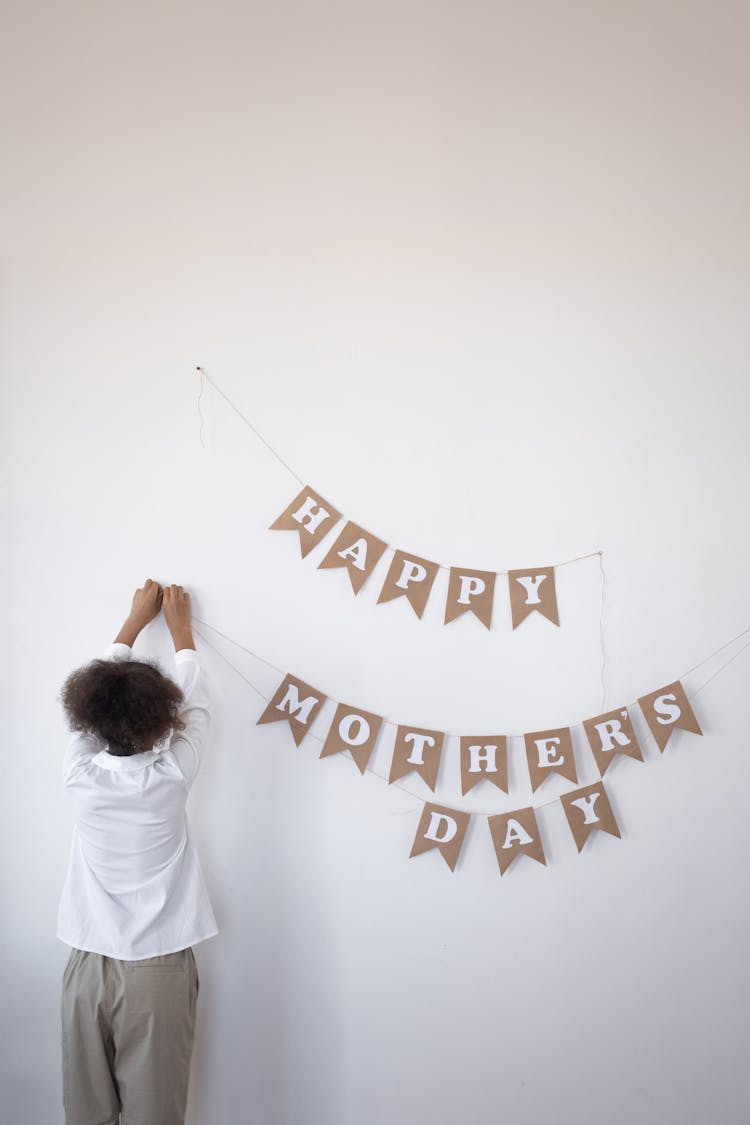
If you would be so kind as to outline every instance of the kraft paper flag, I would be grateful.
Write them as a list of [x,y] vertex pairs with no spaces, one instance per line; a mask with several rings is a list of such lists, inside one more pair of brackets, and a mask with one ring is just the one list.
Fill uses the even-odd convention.
[[618,827],[602,780],[589,786],[562,795],[560,799],[577,846],[579,853],[593,831],[599,829],[620,838],[621,834]]
[[460,752],[462,795],[468,792],[485,777],[506,793],[508,792],[507,747],[506,736],[461,736],[460,741]]
[[663,753],[673,731],[678,728],[701,735],[702,731],[693,712],[681,682],[677,681],[656,691],[639,698],[638,702],[659,749]]
[[445,613],[444,624],[447,624],[468,611],[472,611],[489,630],[491,623],[493,596],[496,576],[495,572],[489,572],[451,567]]
[[471,814],[432,804],[425,803],[410,854],[410,858],[435,848],[439,850],[451,870],[454,871],[458,857],[467,829]]
[[389,785],[412,771],[421,775],[430,789],[434,792],[445,733],[437,731],[403,725],[398,725],[389,779]]
[[535,610],[559,627],[559,620],[556,593],[554,568],[538,568],[533,570],[513,570],[508,572],[508,578],[512,617],[512,628],[517,628]]
[[256,725],[278,721],[288,720],[296,745],[300,745],[302,740],[327,697],[316,689],[291,675],[287,674],[261,716]]
[[339,703],[332,723],[321,752],[321,758],[348,750],[363,776],[383,721],[382,717],[345,704]]
[[550,773],[556,772],[575,783],[578,780],[576,770],[571,733],[568,727],[524,734],[524,738],[532,789],[534,793]]
[[527,855],[546,866],[546,862],[540,834],[533,807],[529,807],[511,812],[487,817],[499,865],[501,876],[518,855]]
[[627,708],[621,708],[584,721],[583,726],[601,775],[603,776],[613,760],[615,754],[624,754],[643,762],[643,758]]
[[301,552],[303,559],[323,537],[333,528],[340,518],[340,513],[311,488],[305,487],[279,517],[270,525],[270,529],[299,531]]
[[386,543],[365,531],[349,520],[329,551],[319,565],[318,569],[325,569],[345,567],[348,571],[354,593],[357,594],[387,547]]
[[378,599],[378,605],[404,595],[420,620],[429,595],[440,565],[402,551],[396,550]]

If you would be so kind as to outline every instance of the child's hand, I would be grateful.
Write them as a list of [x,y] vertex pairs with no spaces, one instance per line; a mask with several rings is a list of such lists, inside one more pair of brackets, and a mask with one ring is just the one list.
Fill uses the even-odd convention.
[[181,585],[173,584],[163,589],[163,607],[166,623],[172,635],[189,633],[191,628],[191,607],[190,596]]
[[130,621],[140,629],[142,628],[156,617],[161,609],[163,592],[162,587],[151,579],[147,579],[143,586],[135,591],[129,617]]

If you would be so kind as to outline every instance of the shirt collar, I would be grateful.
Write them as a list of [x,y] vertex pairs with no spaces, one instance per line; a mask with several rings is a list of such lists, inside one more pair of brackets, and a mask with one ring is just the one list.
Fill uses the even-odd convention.
[[151,750],[127,756],[117,756],[110,754],[107,750],[102,750],[95,755],[92,760],[93,764],[112,771],[132,771],[144,769],[158,758],[158,754]]

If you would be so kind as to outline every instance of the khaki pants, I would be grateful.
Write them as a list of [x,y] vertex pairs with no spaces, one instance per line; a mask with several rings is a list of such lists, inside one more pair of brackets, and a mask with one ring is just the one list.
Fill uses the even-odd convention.
[[124,961],[73,949],[64,973],[61,1005],[62,1025],[63,1093],[66,1125],[184,1125],[196,1013],[198,976],[192,949],[136,961]]

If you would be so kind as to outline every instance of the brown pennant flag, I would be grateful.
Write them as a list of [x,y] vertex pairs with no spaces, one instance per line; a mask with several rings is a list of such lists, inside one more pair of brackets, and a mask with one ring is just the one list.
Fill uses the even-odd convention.
[[621,754],[643,761],[643,756],[635,734],[627,708],[621,708],[584,721],[583,726],[601,775],[603,776],[614,759],[614,755]]
[[348,750],[360,771],[364,776],[369,758],[373,750],[377,736],[383,721],[382,717],[345,704],[339,703],[320,755],[321,758]]
[[508,792],[507,742],[506,736],[460,736],[460,753],[462,794],[466,795],[481,779],[486,778],[506,793]]
[[421,619],[427,600],[440,565],[399,550],[396,550],[381,591],[377,600],[378,604],[386,602],[402,596],[406,597],[417,617]]
[[255,725],[280,721],[287,719],[297,747],[310,728],[314,719],[327,697],[316,689],[288,673],[284,679]]
[[681,729],[702,735],[702,731],[685,693],[683,686],[679,680],[656,691],[639,698],[638,702],[645,717],[652,734],[661,753],[665,748],[674,729]]
[[354,593],[357,594],[374,568],[387,546],[385,542],[370,534],[349,520],[317,569],[327,569],[345,567],[348,571]]
[[501,875],[505,872],[515,858],[520,855],[526,855],[547,866],[540,834],[533,807],[528,807],[513,812],[489,816],[488,822],[499,865]]
[[435,848],[439,850],[451,870],[454,871],[469,822],[471,814],[429,803],[425,803],[410,854],[410,858]]
[[389,779],[389,785],[412,771],[419,773],[434,793],[444,737],[444,733],[437,731],[403,725],[398,725]]
[[603,781],[570,792],[560,797],[571,830],[580,853],[591,833],[598,829],[621,838],[621,834],[617,825],[609,800],[605,791]]
[[445,625],[468,611],[472,611],[489,630],[491,624],[493,598],[496,573],[451,567],[444,619]]
[[524,734],[525,745],[532,788],[532,792],[536,791],[548,775],[552,772],[557,772],[569,780],[578,782],[570,728],[566,728]]
[[319,494],[309,487],[305,487],[275,521],[271,524],[269,529],[299,531],[301,552],[303,559],[325,535],[333,528],[340,518],[340,513],[323,499]]
[[513,630],[517,627],[535,610],[559,627],[559,618],[556,594],[554,567],[508,571],[508,578]]

